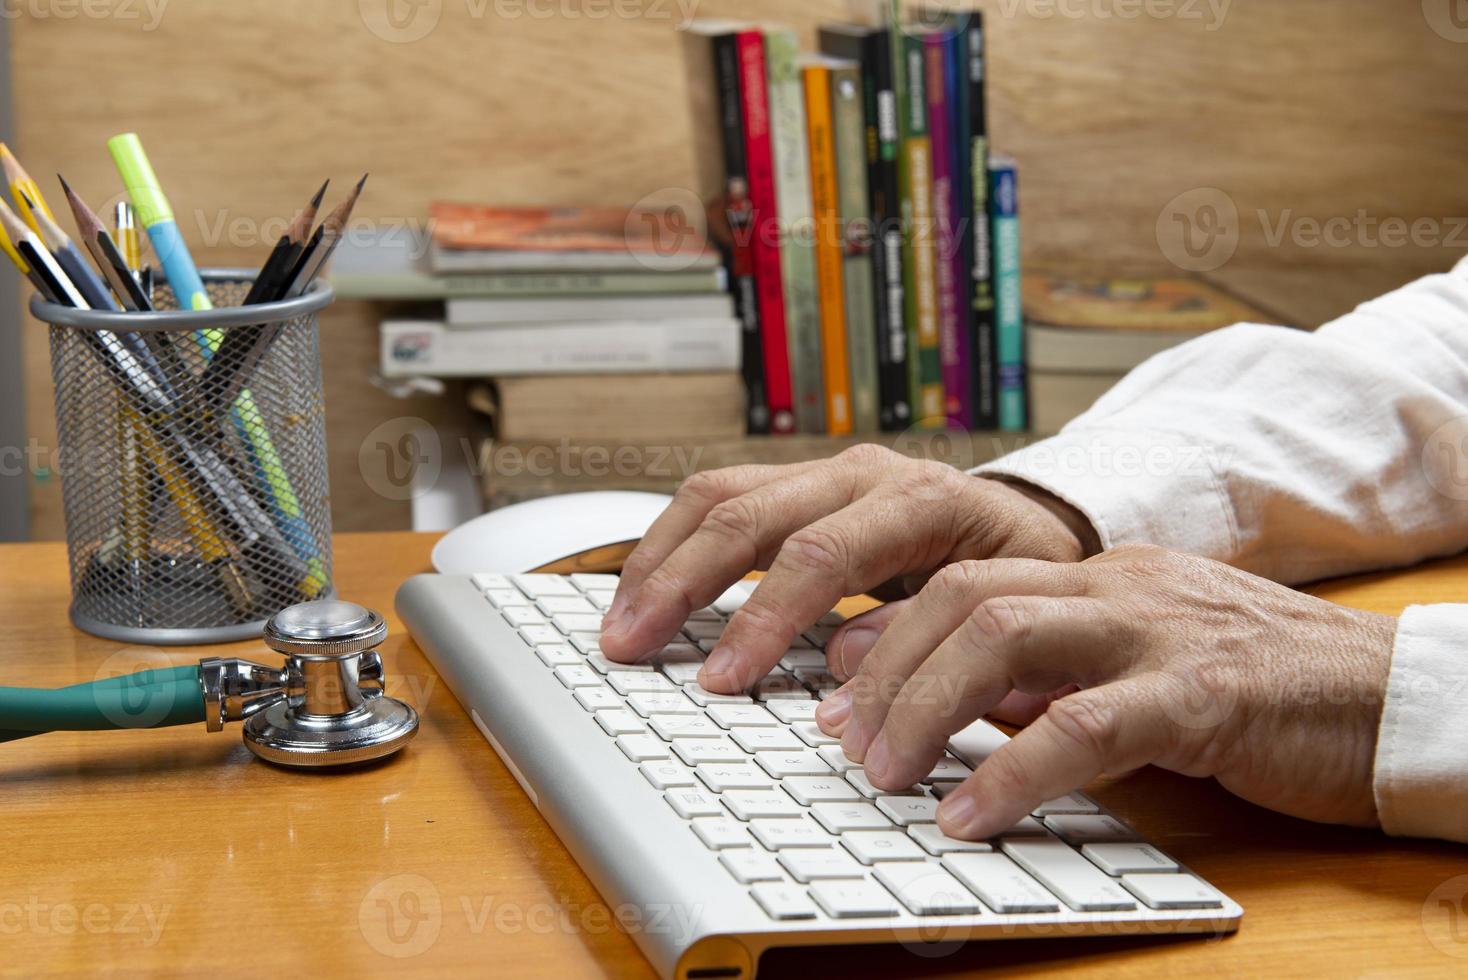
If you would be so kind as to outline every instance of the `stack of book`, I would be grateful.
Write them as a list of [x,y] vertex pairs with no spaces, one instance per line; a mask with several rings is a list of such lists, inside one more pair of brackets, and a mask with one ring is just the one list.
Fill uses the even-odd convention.
[[718,134],[700,142],[702,180],[724,188],[725,260],[745,337],[743,364],[751,432],[848,434],[954,425],[969,429],[1023,430],[1028,424],[1015,165],[988,151],[984,25],[977,11],[925,17],[927,28],[898,22],[893,4],[886,26],[832,25],[819,30],[821,55],[801,55],[792,29],[731,22],[694,21],[685,28],[685,56],[695,121]]
[[[427,276],[410,267],[397,270],[404,291],[436,292],[444,300],[441,319],[388,319],[381,326],[383,376],[491,377],[498,382],[490,391],[499,437],[520,439],[601,437],[720,438],[741,433],[745,408],[740,379],[740,328],[718,254],[700,232],[660,211],[583,208],[510,208],[441,203],[433,205],[432,235],[426,249]],[[370,286],[380,296],[385,288],[380,274]],[[346,293],[350,296],[353,265],[348,259]]]

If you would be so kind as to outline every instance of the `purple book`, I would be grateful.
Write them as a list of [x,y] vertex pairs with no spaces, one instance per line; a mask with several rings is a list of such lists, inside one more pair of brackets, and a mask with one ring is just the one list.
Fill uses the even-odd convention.
[[953,32],[939,31],[926,36],[924,49],[933,176],[932,185],[935,234],[940,358],[945,395],[945,411],[950,422],[966,429],[973,425],[971,345],[966,320],[967,277],[960,244],[963,229],[960,223],[972,217],[958,214],[957,181],[960,177],[951,116],[956,97],[957,65]]

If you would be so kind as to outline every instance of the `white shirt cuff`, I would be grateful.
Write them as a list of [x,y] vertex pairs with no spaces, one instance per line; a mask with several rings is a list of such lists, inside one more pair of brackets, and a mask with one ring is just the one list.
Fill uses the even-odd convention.
[[1374,792],[1382,828],[1391,835],[1442,838],[1468,843],[1468,605],[1409,606],[1399,620],[1375,758]]
[[974,470],[977,475],[1004,475],[1038,486],[1076,508],[1093,524],[1103,548],[1145,543],[1219,559],[1235,554],[1237,538],[1235,518],[1218,474],[1227,460],[1217,459],[1217,450],[1183,435],[1157,431],[1088,427],[1069,431],[1024,448]]

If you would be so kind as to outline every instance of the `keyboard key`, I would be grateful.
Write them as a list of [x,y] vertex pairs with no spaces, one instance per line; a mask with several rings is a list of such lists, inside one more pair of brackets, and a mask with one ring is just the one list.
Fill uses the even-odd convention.
[[910,837],[898,831],[853,831],[840,836],[840,843],[860,862],[867,865],[880,861],[907,860],[921,860],[926,858],[926,854]]
[[773,779],[755,765],[747,763],[707,763],[697,767],[695,771],[698,777],[711,792],[721,793],[731,790],[747,789],[772,790],[778,785]]
[[682,632],[694,642],[707,639],[716,640],[723,632],[724,624],[722,620],[696,620],[685,622]]
[[964,784],[960,782],[956,781],[939,781],[928,784],[928,788],[932,793],[935,798],[941,800]]
[[814,670],[826,670],[827,662],[824,652],[811,648],[791,650],[784,655],[779,662],[782,667],[792,672],[803,669]]
[[876,808],[899,826],[904,827],[922,823],[931,823],[935,821],[938,802],[935,798],[923,796],[884,796],[876,800]]
[[702,667],[702,662],[694,663],[670,663],[661,665],[660,670],[673,684],[681,686],[695,683],[699,672]]
[[586,687],[600,687],[604,686],[599,675],[591,668],[583,664],[557,666],[554,670],[555,675],[562,684],[569,688]]
[[741,607],[748,599],[753,589],[753,584],[736,583],[710,604],[718,613],[726,617],[731,615]]
[[973,771],[952,755],[944,755],[934,766],[928,775],[922,779],[922,783],[931,783],[939,781],[961,781],[967,778]]
[[757,682],[750,692],[756,700],[762,702],[783,699],[810,699],[811,695],[794,676],[771,674]]
[[1180,869],[1176,862],[1151,845],[1136,843],[1088,843],[1081,847],[1081,853],[1109,875],[1116,876],[1138,873],[1167,872],[1176,872]]
[[911,862],[890,862],[879,864],[874,868],[875,878],[896,896],[909,911],[916,915],[971,914],[981,912],[981,907],[974,895],[949,873],[935,864],[924,861]]
[[846,779],[866,798],[871,799],[884,796],[901,795],[910,795],[915,792],[913,789],[893,790],[880,789],[872,785],[865,773],[861,768],[854,766],[844,773]]
[[692,766],[711,762],[718,763],[747,761],[748,757],[736,744],[722,736],[718,738],[695,738],[677,739],[670,743],[675,754],[686,764]]
[[817,702],[809,699],[792,700],[788,699],[768,702],[765,706],[780,721],[788,724],[797,722],[814,720]]
[[613,601],[615,596],[615,590],[611,589],[602,590],[600,589],[594,589],[584,592],[589,601],[600,610],[605,610],[609,608]]
[[798,816],[802,813],[801,808],[787,794],[774,790],[743,790],[727,792],[721,796],[725,805],[734,816],[743,821],[759,818]]
[[578,589],[564,576],[553,574],[520,574],[513,576],[514,583],[527,595],[533,598],[558,595],[579,595]]
[[1027,816],[1000,834],[1002,838],[1019,837],[1037,837],[1048,838],[1050,835],[1043,824],[1039,820]]
[[600,634],[602,614],[594,611],[590,613],[577,614],[573,613],[557,613],[551,617],[552,623],[565,634],[582,633]]
[[811,807],[812,816],[830,833],[838,834],[851,830],[890,830],[891,822],[873,806],[867,803],[839,803],[816,804]]
[[697,665],[701,666],[705,658],[698,648],[690,644],[676,642],[668,644],[652,658],[657,663],[667,665],[680,663]]
[[553,617],[557,614],[567,614],[600,615],[593,605],[585,598],[578,596],[547,596],[536,600],[535,605],[544,615]]
[[741,703],[748,704],[753,703],[753,699],[747,694],[721,694],[707,691],[696,684],[685,684],[682,689],[685,694],[697,704],[702,707],[717,703]]
[[477,573],[471,576],[471,580],[481,592],[488,592],[492,590],[501,590],[514,588],[511,581],[506,575],[491,573]]
[[650,662],[626,664],[609,660],[605,655],[598,652],[586,657],[586,662],[600,673],[605,674],[613,670],[624,670],[650,672],[655,671],[655,666]]
[[713,738],[722,736],[722,731],[707,718],[697,715],[663,715],[655,714],[649,720],[652,730],[658,735],[666,740],[671,741],[676,738]]
[[629,734],[638,734],[646,731],[646,726],[642,719],[633,712],[624,708],[620,708],[595,712],[595,717],[598,723],[607,734],[614,736]]
[[1053,896],[1004,855],[995,853],[955,853],[946,855],[941,860],[942,865],[978,896],[994,912],[1004,914],[1056,912],[1061,907]]
[[838,776],[833,774],[827,777],[793,777],[782,780],[781,786],[798,802],[803,805],[809,805],[820,802],[856,801],[860,799],[859,794],[847,783]]
[[898,913],[898,907],[889,892],[876,883],[868,880],[837,880],[817,882],[808,888],[810,895],[827,914],[834,918],[886,917]]
[[761,706],[753,704],[711,704],[707,710],[708,716],[721,727],[727,729],[737,726],[754,727],[771,727],[781,724],[771,713]]
[[627,703],[633,710],[644,717],[649,717],[654,714],[699,714],[699,709],[681,693],[675,692],[636,692],[628,696]]
[[814,751],[798,751],[796,752],[760,752],[755,754],[755,761],[771,776],[781,778],[796,776],[825,776],[831,774],[831,770]]
[[619,693],[626,695],[635,692],[654,692],[673,693],[677,688],[665,677],[655,672],[618,669],[609,671],[606,675],[607,682]]
[[531,625],[523,627],[519,630],[521,636],[531,645],[551,644],[558,643],[564,638],[552,625]]
[[691,787],[697,784],[693,771],[677,763],[669,761],[642,763],[639,769],[647,780],[659,791],[677,787]]
[[[815,721],[802,721],[791,724],[791,729],[799,739],[807,745],[813,747],[819,747],[828,745],[839,744],[839,740],[828,736],[821,732]],[[786,702],[790,703],[802,703],[800,702]]]
[[688,617],[688,621],[716,621],[723,622],[725,618],[717,610],[712,607],[702,607],[704,608],[693,610]]
[[798,882],[805,883],[822,879],[863,878],[864,868],[844,851],[833,848],[819,849],[789,849],[779,853],[778,861]]
[[1004,853],[1072,908],[1078,911],[1112,911],[1134,909],[1136,904],[1131,895],[1103,872],[1063,842],[1052,838],[1045,840],[1005,840],[1002,844]]
[[798,751],[804,749],[806,745],[786,728],[757,728],[737,727],[730,730],[730,734],[741,747],[751,753],[765,751]]
[[1098,808],[1096,804],[1077,793],[1072,793],[1043,803],[1033,811],[1034,815],[1040,817],[1061,814],[1090,814],[1098,812]]
[[535,625],[545,625],[549,621],[539,611],[529,606],[513,606],[504,609],[501,614],[512,626],[521,627]]
[[737,821],[724,816],[695,818],[691,823],[694,832],[710,849],[739,848],[748,848],[751,843],[747,830]]
[[665,798],[679,816],[685,819],[691,819],[697,817],[722,817],[724,812],[718,801],[717,797],[696,788],[676,788],[665,792]]
[[834,692],[842,686],[842,682],[826,670],[798,669],[794,672],[795,678],[805,687],[814,691],[816,698],[822,699]]
[[1063,815],[1049,816],[1044,819],[1045,826],[1068,842],[1076,845],[1091,842],[1136,841],[1137,835],[1113,816],[1099,814]]
[[1123,886],[1151,908],[1161,910],[1215,908],[1223,906],[1223,896],[1211,886],[1190,874],[1177,873],[1173,874],[1127,874],[1120,879]]
[[844,773],[854,769],[859,769],[861,764],[848,759],[839,745],[826,746],[817,750],[818,756],[836,772]]
[[1001,746],[1007,742],[1008,738],[1005,734],[983,719],[978,719],[959,732],[950,737],[949,748],[954,755],[970,766],[976,766]]
[[[747,884],[764,881],[784,881],[784,876],[774,856],[767,852],[747,847],[724,851],[720,856],[719,861],[740,883]],[[746,833],[740,828],[740,834]]]
[[505,589],[494,589],[486,593],[486,598],[495,606],[502,609],[518,606],[527,607],[531,605],[531,600],[518,591],[512,588]]
[[582,663],[582,656],[567,644],[543,644],[535,647],[536,655],[542,662],[551,667]]
[[614,691],[601,684],[595,687],[580,687],[575,690],[575,696],[577,701],[585,710],[594,711],[611,708],[620,708],[624,702]]
[[777,920],[790,920],[815,918],[816,910],[810,899],[800,887],[786,883],[772,883],[761,883],[752,887],[750,893],[753,898],[770,917]]
[[947,836],[934,824],[919,824],[909,828],[908,832],[911,838],[930,854],[941,855],[957,852],[988,852],[993,849],[989,843],[955,839]]
[[615,590],[619,583],[619,576],[612,574],[580,573],[574,573],[569,576],[571,582],[580,589],[585,591],[598,590]]
[[829,847],[837,840],[803,815],[798,819],[784,818],[757,819],[749,823],[750,830],[762,846],[772,851],[790,848]]
[[570,637],[570,643],[576,649],[586,655],[600,654],[599,633],[573,633]]
[[668,744],[655,736],[646,734],[617,736],[616,743],[623,753],[633,762],[640,762],[665,759],[669,758]]

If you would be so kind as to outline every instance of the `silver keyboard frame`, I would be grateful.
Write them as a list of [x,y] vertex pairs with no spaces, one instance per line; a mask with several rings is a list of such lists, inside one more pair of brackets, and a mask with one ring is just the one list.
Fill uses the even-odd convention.
[[626,912],[632,936],[661,977],[721,980],[753,977],[761,953],[775,947],[862,943],[924,943],[984,939],[1191,933],[1219,936],[1236,930],[1244,910],[1227,896],[1221,909],[1157,911],[1140,904],[1132,911],[1083,913],[1063,907],[1059,913],[916,916],[905,911],[880,919],[812,919],[780,922],[769,917],[718,861],[718,852],[705,846],[573,696],[467,577],[424,574],[408,579],[396,595],[396,609],[417,643],[536,807],[615,913]]

